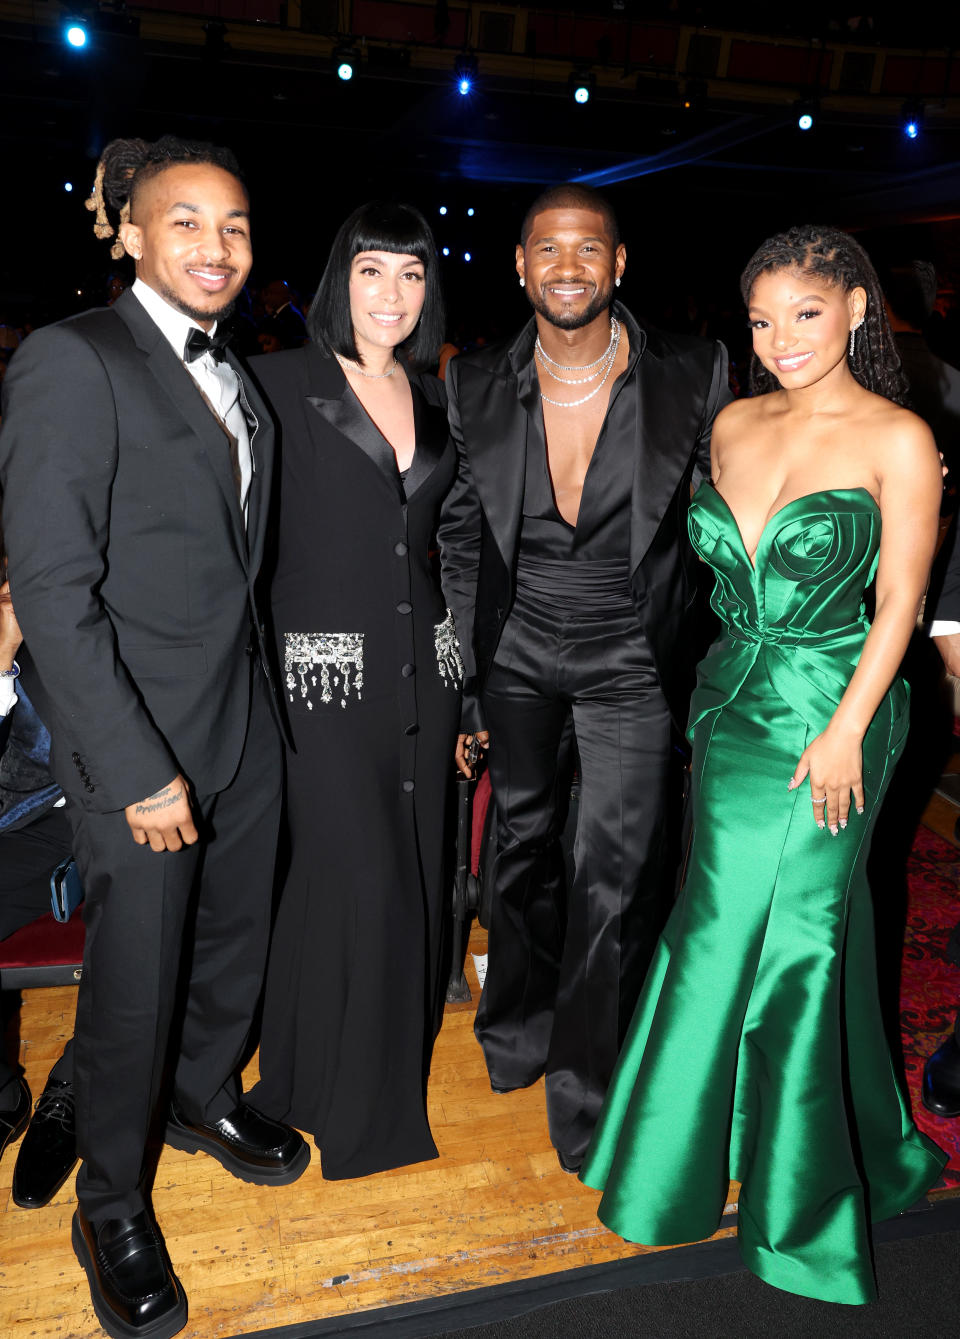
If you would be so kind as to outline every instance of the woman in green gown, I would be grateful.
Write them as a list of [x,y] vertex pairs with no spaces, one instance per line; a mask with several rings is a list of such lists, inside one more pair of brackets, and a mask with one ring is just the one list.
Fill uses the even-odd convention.
[[[662,1245],[704,1239],[718,1228],[731,1179],[739,1180],[739,1241],[744,1262],[761,1278],[782,1289],[832,1302],[863,1303],[875,1298],[869,1224],[907,1209],[938,1179],[944,1157],[915,1127],[895,1074],[881,1023],[866,863],[872,829],[907,730],[907,690],[897,673],[924,593],[937,532],[942,475],[930,431],[902,405],[904,386],[876,275],[860,245],[835,230],[803,226],[768,240],[751,260],[741,281],[754,335],[753,396],[725,408],[713,428],[712,485],[701,485],[690,507],[690,540],[717,576],[712,602],[724,628],[700,669],[691,711],[695,832],[686,883],[656,952],[581,1177],[603,1191],[599,1218],[626,1239]],[[871,627],[864,614],[863,594],[876,575],[876,613]]]

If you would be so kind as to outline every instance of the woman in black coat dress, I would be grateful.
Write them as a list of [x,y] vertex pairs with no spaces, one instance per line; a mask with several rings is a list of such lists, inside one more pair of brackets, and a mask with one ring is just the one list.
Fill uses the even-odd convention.
[[272,611],[293,748],[288,753],[288,810],[292,860],[278,911],[267,981],[260,1056],[261,1079],[250,1099],[256,1107],[315,1135],[327,1179],[360,1176],[437,1156],[425,1109],[426,1074],[439,1011],[446,810],[458,716],[462,668],[456,635],[430,555],[431,538],[455,469],[439,380],[406,369],[434,357],[442,336],[442,312],[433,239],[422,215],[407,206],[365,205],[347,220],[338,234],[308,320],[312,341],[307,347],[252,360],[282,430],[277,562],[272,588]]

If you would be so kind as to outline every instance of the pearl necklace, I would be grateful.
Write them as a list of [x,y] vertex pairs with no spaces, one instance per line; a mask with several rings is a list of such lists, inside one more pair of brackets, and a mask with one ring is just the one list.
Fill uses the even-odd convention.
[[364,371],[352,362],[336,354],[337,359],[341,366],[346,370],[351,371],[367,379],[385,379],[394,375],[399,365],[397,358],[394,356],[393,364],[389,371],[382,374],[372,374]]
[[[620,328],[619,323],[612,321],[616,329],[612,331],[611,343],[603,357],[607,361],[602,377],[597,386],[586,395],[573,401],[562,401],[551,398],[541,390],[541,399],[552,406],[564,408],[571,408],[579,406],[587,402],[596,396],[602,388],[609,377],[616,360],[620,337]],[[571,382],[567,384],[579,384],[576,382]],[[594,378],[584,378],[589,381]],[[562,381],[562,378],[554,378]]]
[[564,365],[554,360],[545,352],[538,333],[535,345],[535,351],[545,363],[562,371],[588,371],[601,365],[609,356],[615,340],[619,338],[619,324],[615,318],[611,317],[610,334],[610,340],[606,349],[602,355],[593,362],[585,365]]

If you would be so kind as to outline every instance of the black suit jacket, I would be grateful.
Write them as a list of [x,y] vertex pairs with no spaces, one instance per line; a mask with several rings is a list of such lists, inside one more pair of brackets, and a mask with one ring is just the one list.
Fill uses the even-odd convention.
[[[117,810],[155,792],[182,771],[202,795],[218,791],[230,783],[239,762],[249,713],[251,654],[262,644],[253,588],[262,552],[273,456],[273,427],[267,407],[247,380],[243,388],[258,423],[251,440],[254,468],[245,534],[225,433],[170,344],[130,290],[113,307],[82,314],[30,335],[12,361],[4,385],[4,412],[0,444],[0,482],[12,593],[26,644],[32,698],[52,737],[51,772],[73,800],[93,811]],[[243,369],[231,355],[230,361],[243,381]]]
[[[631,593],[675,721],[683,729],[695,663],[688,621],[696,599],[696,561],[687,539],[686,516],[693,484],[710,475],[710,438],[714,416],[729,400],[726,352],[721,344],[642,328],[619,303],[613,311],[627,328],[639,395],[633,474],[630,546]],[[465,649],[464,730],[483,728],[479,698],[513,600],[524,488],[526,443],[532,415],[541,414],[536,380],[527,398],[520,393],[517,374],[532,359],[536,328],[532,319],[513,342],[454,359],[447,367],[448,413],[459,456],[458,476],[439,531],[446,587]],[[465,631],[473,627],[472,647]]]

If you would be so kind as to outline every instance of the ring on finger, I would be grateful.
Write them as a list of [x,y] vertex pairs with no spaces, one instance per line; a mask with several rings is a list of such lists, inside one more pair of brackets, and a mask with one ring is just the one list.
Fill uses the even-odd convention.
[[825,804],[827,799],[827,795],[820,797],[812,797],[812,803],[816,805]]

